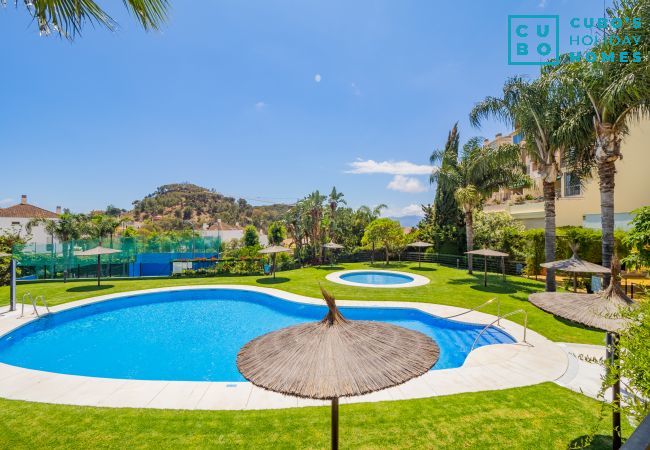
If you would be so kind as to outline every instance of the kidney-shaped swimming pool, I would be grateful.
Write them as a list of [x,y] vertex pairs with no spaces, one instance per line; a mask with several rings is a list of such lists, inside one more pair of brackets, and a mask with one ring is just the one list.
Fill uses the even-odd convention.
[[[236,357],[239,350],[246,342],[264,333],[295,324],[322,319],[326,313],[326,306],[298,303],[263,293],[239,289],[191,289],[132,295],[82,306],[46,316],[25,325],[0,338],[0,362],[26,368],[68,374],[112,378],[151,380],[218,381],[245,381],[236,368]],[[342,313],[349,319],[383,321],[420,331],[432,337],[440,347],[441,355],[433,370],[460,367],[483,326],[442,319],[412,308],[364,307],[340,307]],[[477,346],[515,342],[511,336],[497,328],[491,328],[481,336]]]

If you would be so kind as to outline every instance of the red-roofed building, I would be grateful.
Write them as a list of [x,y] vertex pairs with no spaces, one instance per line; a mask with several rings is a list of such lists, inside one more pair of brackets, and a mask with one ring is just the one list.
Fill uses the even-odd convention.
[[[23,236],[26,235],[26,227],[29,222],[34,219],[46,219],[57,220],[61,212],[61,207],[57,205],[56,213],[27,203],[27,195],[22,195],[20,203],[6,208],[0,208],[0,231],[6,230],[13,232],[20,232]],[[52,244],[53,240],[52,236],[46,232],[44,225],[39,225],[32,228],[30,243],[35,244]]]

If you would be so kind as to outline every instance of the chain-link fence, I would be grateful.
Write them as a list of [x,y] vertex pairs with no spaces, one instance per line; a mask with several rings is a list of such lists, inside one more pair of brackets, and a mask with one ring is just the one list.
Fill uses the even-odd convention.
[[[184,239],[161,236],[151,237],[123,237],[103,240],[102,246],[120,250],[120,253],[101,256],[101,276],[112,277],[167,276],[172,274],[174,260],[194,260],[218,258],[221,250],[221,241],[219,237],[199,237]],[[31,244],[14,248],[13,253],[19,264],[21,279],[33,279],[76,278],[95,277],[97,272],[97,256],[78,256],[77,253],[100,245],[99,240],[78,240],[51,244]]]

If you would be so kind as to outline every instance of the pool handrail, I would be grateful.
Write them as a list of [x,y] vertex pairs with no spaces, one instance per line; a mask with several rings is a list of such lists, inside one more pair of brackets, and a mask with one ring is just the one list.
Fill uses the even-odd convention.
[[48,314],[51,313],[48,305],[45,299],[44,295],[39,295],[34,298],[31,294],[31,292],[28,292],[23,295],[21,303],[22,303],[21,309],[21,313],[20,317],[24,316],[25,299],[28,298],[33,307],[35,316],[41,317],[39,312],[37,306],[39,299],[40,299]]
[[500,317],[501,319],[500,310],[500,300],[496,297],[490,299],[484,303],[474,308],[464,311],[460,313],[449,316],[443,317],[445,319],[452,319],[471,312],[477,311],[485,306],[492,303],[496,300],[497,306],[497,318],[496,322],[500,327]]
[[[506,318],[515,314],[520,313],[524,313],[524,321],[523,342],[526,343],[527,321],[527,312],[522,309],[518,309],[510,312],[501,317]],[[482,334],[499,320],[498,318],[491,322],[484,327],[479,333],[473,343],[470,349],[470,353],[474,349],[476,345]]]

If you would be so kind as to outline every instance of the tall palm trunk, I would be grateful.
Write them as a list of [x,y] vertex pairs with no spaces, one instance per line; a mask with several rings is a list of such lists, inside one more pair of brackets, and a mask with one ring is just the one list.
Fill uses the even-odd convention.
[[[614,217],[614,201],[615,179],[616,168],[615,167],[615,160],[601,160],[598,165],[599,184],[601,200],[601,217],[602,239],[602,265],[605,267],[610,267],[615,248],[614,233],[615,222]],[[609,285],[610,277],[607,275],[604,276],[604,286]]]
[[[543,181],[544,204],[545,218],[545,262],[550,262],[555,260],[556,236],[555,205],[555,182]],[[546,269],[546,275],[545,286],[547,292],[555,292],[556,288],[555,269]]]
[[[467,211],[466,209],[465,214],[465,225],[466,231],[467,251],[473,251],[473,239],[474,235],[473,226],[473,215],[471,210]],[[472,254],[468,254],[467,257],[468,273],[471,274],[473,273],[473,263]]]

